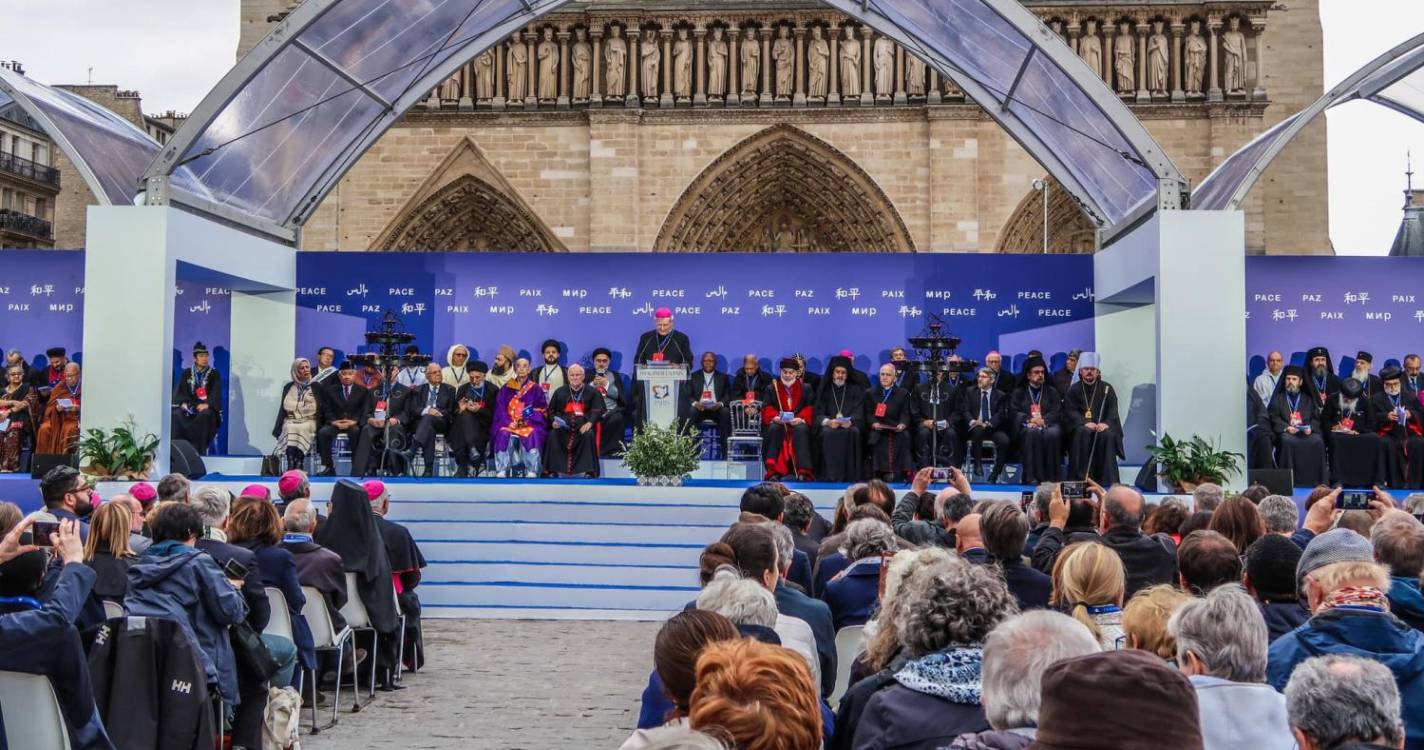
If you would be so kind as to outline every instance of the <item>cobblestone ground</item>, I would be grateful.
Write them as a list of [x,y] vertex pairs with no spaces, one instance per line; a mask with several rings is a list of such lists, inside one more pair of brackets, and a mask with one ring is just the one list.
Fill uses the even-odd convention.
[[461,620],[432,620],[424,622],[428,664],[419,674],[405,676],[406,691],[378,694],[373,704],[352,715],[344,706],[337,726],[314,737],[303,735],[303,750],[355,750],[359,748],[494,750],[573,748],[617,748],[636,724],[640,695],[651,667],[652,644],[659,623]]

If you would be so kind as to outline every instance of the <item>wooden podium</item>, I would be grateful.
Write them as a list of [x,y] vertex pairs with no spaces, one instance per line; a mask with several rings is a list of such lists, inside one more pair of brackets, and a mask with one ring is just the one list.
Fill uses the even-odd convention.
[[688,380],[688,370],[685,365],[648,363],[636,366],[636,379],[644,385],[644,418],[649,423],[670,429],[674,427],[678,413],[678,401],[681,382]]

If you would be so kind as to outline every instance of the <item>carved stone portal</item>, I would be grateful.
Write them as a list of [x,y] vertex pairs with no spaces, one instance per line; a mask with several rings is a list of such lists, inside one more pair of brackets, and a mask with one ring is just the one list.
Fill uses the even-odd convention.
[[[1045,177],[1049,183],[1049,254],[1093,254],[1095,247],[1095,225],[1082,211],[1073,197],[1057,182]],[[1038,190],[1030,190],[1006,221],[999,236],[996,252],[1035,254],[1043,252],[1043,197]]]
[[790,125],[776,125],[749,138],[725,152],[692,181],[665,220],[654,246],[655,251],[757,251],[851,251],[914,252],[914,243],[894,206],[869,175],[838,149]]

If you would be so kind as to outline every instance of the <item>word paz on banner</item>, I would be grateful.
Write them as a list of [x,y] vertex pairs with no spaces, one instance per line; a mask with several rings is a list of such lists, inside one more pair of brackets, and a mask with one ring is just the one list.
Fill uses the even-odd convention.
[[1301,302],[1312,303],[1319,303],[1323,302],[1323,295],[1318,293],[1302,293],[1301,298]]
[[794,298],[803,299],[814,299],[814,289],[795,289],[793,295]]
[[434,290],[434,297],[454,297],[454,289],[450,287],[436,287]]

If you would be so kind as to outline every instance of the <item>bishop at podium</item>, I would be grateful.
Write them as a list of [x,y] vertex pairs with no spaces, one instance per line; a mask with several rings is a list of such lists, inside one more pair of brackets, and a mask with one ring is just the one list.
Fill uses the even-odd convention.
[[[654,312],[655,329],[643,333],[639,340],[634,357],[635,368],[646,364],[661,365],[688,365],[693,361],[691,345],[687,335],[674,329],[673,313],[669,307],[659,307]],[[643,422],[648,421],[650,416],[648,409],[652,403],[647,384],[640,379],[638,383]]]

